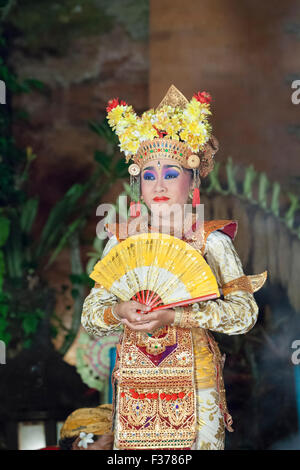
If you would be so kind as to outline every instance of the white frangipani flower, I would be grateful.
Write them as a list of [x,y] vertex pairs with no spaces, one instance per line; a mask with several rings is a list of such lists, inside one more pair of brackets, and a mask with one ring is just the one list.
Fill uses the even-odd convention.
[[79,436],[80,438],[80,440],[78,444],[78,447],[82,447],[86,449],[87,449],[88,444],[93,443],[94,443],[94,438],[93,440],[94,435],[95,434],[91,433],[86,434],[85,432],[81,432]]

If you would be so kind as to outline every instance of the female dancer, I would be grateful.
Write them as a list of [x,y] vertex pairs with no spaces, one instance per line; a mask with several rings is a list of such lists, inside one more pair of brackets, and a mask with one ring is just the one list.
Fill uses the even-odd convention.
[[[254,290],[250,278],[244,274],[241,262],[232,243],[237,231],[237,222],[229,220],[205,221],[202,230],[197,230],[197,220],[193,217],[182,239],[200,251],[209,265],[222,292],[222,298],[196,303],[189,306],[166,309],[148,313],[149,308],[135,301],[122,302],[97,282],[83,303],[82,324],[92,336],[108,335],[122,329],[122,335],[117,351],[117,360],[113,374],[114,392],[114,449],[224,449],[225,429],[232,431],[232,419],[227,409],[222,373],[224,360],[210,331],[220,332],[231,335],[247,333],[256,323],[258,310],[253,294]],[[116,130],[126,155],[130,155],[134,162],[129,168],[132,180],[138,176],[141,186],[142,199],[156,222],[152,226],[141,216],[139,222],[139,231],[158,231],[177,236],[179,227],[186,227],[187,221],[183,209],[189,198],[193,197],[193,206],[199,205],[199,176],[205,177],[213,167],[213,160],[218,144],[205,120],[209,112],[210,96],[205,92],[196,94],[189,103],[173,85],[155,112],[151,110],[140,118],[130,115],[132,108],[125,103],[113,99],[108,110],[108,118]],[[105,225],[110,238],[103,253],[103,258],[112,247],[130,235],[131,218],[127,223]],[[143,137],[135,154],[129,130],[134,124],[134,119],[143,119],[137,123],[141,138],[142,126],[146,127],[148,140]],[[191,129],[200,136],[196,125],[200,117],[206,127],[199,147]],[[179,139],[174,138],[179,125]],[[131,122],[126,126],[122,119]],[[170,219],[170,208],[174,215]]]

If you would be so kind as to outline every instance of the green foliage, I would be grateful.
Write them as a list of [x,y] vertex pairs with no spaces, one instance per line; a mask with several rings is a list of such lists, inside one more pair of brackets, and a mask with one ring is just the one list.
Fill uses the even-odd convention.
[[8,331],[7,324],[8,326],[8,317],[9,303],[10,297],[8,293],[0,292],[0,340],[4,341],[7,345],[9,343],[11,338],[11,334]]
[[19,316],[24,331],[25,337],[25,341],[36,332],[39,322],[39,321],[43,316],[43,311],[38,308],[33,311],[27,312],[22,312]]
[[71,274],[69,277],[72,283],[75,284],[79,284],[87,286],[90,288],[92,287],[94,283],[87,274],[87,273],[84,272],[80,274]]
[[2,291],[3,281],[4,281],[5,267],[5,263],[3,250],[1,249],[6,242],[7,241],[10,229],[10,221],[7,217],[0,216],[0,292]]
[[[214,192],[225,195],[231,194],[263,209],[266,213],[270,213],[283,222],[290,230],[294,234],[300,238],[300,228],[299,224],[300,204],[299,196],[290,192],[284,194],[285,198],[289,200],[289,207],[285,208],[280,207],[281,188],[279,182],[271,182],[263,171],[260,173],[254,170],[253,164],[245,168],[243,178],[237,179],[238,166],[233,164],[233,160],[229,157],[225,165],[227,180],[222,184],[219,175],[221,167],[221,162],[217,162],[213,170],[201,187],[203,192],[209,193]],[[257,193],[257,196],[253,195]]]
[[[86,266],[86,274],[89,275],[92,271],[94,266],[99,259],[101,259],[102,254],[103,250],[103,246],[104,240],[100,239],[97,237],[95,237],[93,244],[94,251],[93,252],[89,252],[87,253],[88,259],[89,257],[88,262]],[[92,280],[89,278],[92,282],[92,286],[94,284]]]
[[[31,347],[41,320],[48,322],[50,290],[43,279],[43,272],[51,266],[65,247],[70,246],[71,275],[73,303],[73,315],[71,328],[65,328],[61,322],[57,328],[49,325],[49,334],[56,335],[58,330],[62,328],[66,333],[65,341],[60,351],[64,355],[76,336],[79,327],[83,301],[86,287],[92,287],[93,283],[81,266],[79,237],[85,227],[87,219],[102,197],[117,179],[127,177],[127,164],[120,158],[117,138],[106,121],[87,123],[106,145],[106,150],[95,150],[95,170],[85,184],[73,184],[66,193],[49,212],[47,220],[39,236],[35,239],[33,230],[39,214],[39,197],[29,196],[30,190],[31,163],[38,157],[30,147],[23,149],[18,147],[12,135],[12,124],[19,119],[29,119],[26,110],[12,108],[13,94],[29,93],[33,90],[44,93],[46,88],[41,82],[32,78],[21,81],[2,58],[0,61],[0,79],[5,82],[7,93],[7,104],[0,107],[0,203],[2,208],[0,218],[0,336],[6,343],[10,343],[10,348]],[[13,25],[18,34],[18,41],[23,44],[25,50],[32,47],[34,53],[65,51],[68,41],[76,34],[99,34],[99,29],[107,30],[111,23],[94,1],[90,0],[84,2],[69,0],[60,3],[42,2],[37,3],[30,0],[21,3],[11,1],[6,4],[1,14],[9,28]],[[6,36],[0,36],[0,55],[4,58],[8,57],[10,49]],[[97,255],[103,250],[98,243],[94,245]],[[40,296],[42,284],[47,298]]]
[[10,221],[7,217],[1,216],[0,217],[0,247],[2,247],[5,243],[7,241],[10,229]]

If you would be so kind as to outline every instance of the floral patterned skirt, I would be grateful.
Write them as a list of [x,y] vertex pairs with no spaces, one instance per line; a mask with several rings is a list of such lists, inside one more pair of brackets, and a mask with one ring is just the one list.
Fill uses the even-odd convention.
[[[197,415],[196,436],[196,440],[190,450],[224,450],[225,440],[225,425],[223,416],[219,407],[219,396],[216,388],[208,388],[206,389],[196,390],[196,411]],[[115,403],[116,409],[114,424],[115,441],[113,449],[116,450],[120,450],[116,445],[118,430],[118,408],[117,403]]]

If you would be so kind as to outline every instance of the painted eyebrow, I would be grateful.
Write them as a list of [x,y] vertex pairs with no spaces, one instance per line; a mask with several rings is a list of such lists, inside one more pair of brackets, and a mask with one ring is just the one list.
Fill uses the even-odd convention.
[[[175,165],[163,165],[163,168],[170,168],[174,167],[179,169],[180,170],[182,169],[179,166]],[[143,169],[143,171],[150,170],[155,170],[155,167],[151,166],[149,167],[147,167]]]

